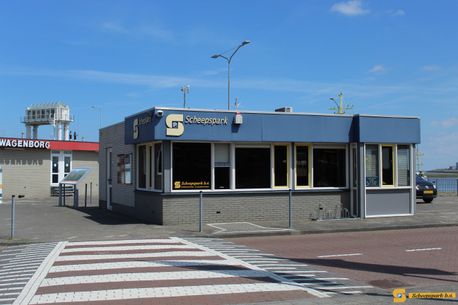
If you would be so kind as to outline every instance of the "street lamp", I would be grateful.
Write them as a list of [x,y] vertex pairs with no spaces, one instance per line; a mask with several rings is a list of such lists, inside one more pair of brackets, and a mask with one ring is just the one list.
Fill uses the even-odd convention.
[[250,43],[252,41],[246,40],[244,40],[234,51],[229,57],[227,57],[221,54],[215,54],[210,57],[214,59],[221,58],[222,58],[226,60],[228,64],[228,110],[230,110],[230,65],[233,57],[237,52],[240,48]]
[[180,89],[183,93],[183,108],[186,108],[186,98],[188,93],[189,95],[190,90],[190,86],[188,85],[181,87],[181,89]]
[[102,111],[102,108],[99,106],[92,105],[91,108],[92,109],[97,110],[99,115],[99,129],[101,128],[102,124],[102,116],[101,118],[102,114],[101,115]]

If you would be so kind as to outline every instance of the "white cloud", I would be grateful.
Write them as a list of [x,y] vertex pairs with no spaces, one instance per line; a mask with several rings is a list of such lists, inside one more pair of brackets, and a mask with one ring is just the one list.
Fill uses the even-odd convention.
[[404,10],[400,9],[396,9],[398,10],[391,10],[388,12],[390,16],[396,17],[400,17],[405,15],[406,14]]
[[421,68],[421,69],[426,72],[436,72],[441,70],[441,67],[437,65],[426,65]]
[[445,128],[449,128],[451,127],[458,126],[458,118],[450,118],[439,121],[434,121],[431,123],[435,126],[441,126]]
[[118,33],[128,33],[128,31],[125,27],[118,23],[117,22],[107,21],[108,22],[103,22],[100,26],[103,31]]
[[362,0],[348,0],[350,1],[336,3],[332,5],[331,10],[331,11],[342,14],[348,16],[355,16],[368,14],[371,11],[363,8],[362,4]]
[[380,65],[376,65],[372,67],[369,71],[370,73],[377,74],[381,74],[386,72],[386,68],[382,65],[378,64]]

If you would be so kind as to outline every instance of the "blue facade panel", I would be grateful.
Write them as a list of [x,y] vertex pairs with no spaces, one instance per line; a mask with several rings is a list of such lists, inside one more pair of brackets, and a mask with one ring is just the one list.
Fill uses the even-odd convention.
[[358,120],[359,130],[359,142],[366,143],[391,143],[395,144],[400,143],[405,143],[420,144],[420,120],[417,118],[406,118],[357,116],[354,118]]
[[[416,118],[400,118],[390,117],[319,115],[291,113],[241,113],[243,120],[243,124],[235,124],[236,112],[224,111],[205,111],[161,108],[153,109],[125,118],[125,144],[132,144],[165,140],[184,141],[239,142],[279,142],[334,143],[366,142],[383,143],[420,143],[420,121]],[[158,111],[163,113],[158,115]]]

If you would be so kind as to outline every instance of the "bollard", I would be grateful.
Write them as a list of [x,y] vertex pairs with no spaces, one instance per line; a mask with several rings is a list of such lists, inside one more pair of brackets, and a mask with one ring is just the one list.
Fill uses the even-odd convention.
[[73,198],[74,196],[73,200],[74,198],[73,204],[73,208],[78,208],[79,202],[79,190],[77,188],[76,183],[74,186],[74,191]]
[[62,189],[63,191],[62,185],[63,184],[59,183],[59,204],[58,204],[60,208],[63,204],[62,203]]
[[199,200],[199,232],[202,232],[203,228],[203,193],[204,192],[200,191]]
[[292,189],[289,189],[289,193],[288,210],[288,228],[291,229],[292,229]]
[[66,186],[65,184],[61,184],[63,185],[63,206],[66,206]]
[[84,201],[85,208],[87,208],[87,182],[85,185]]
[[10,238],[13,239],[14,239],[15,231],[15,195],[12,195],[11,204],[11,231]]

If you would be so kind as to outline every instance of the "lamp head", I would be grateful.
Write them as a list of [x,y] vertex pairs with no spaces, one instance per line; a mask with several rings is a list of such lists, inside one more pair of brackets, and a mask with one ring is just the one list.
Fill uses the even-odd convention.
[[244,40],[241,44],[241,46],[244,46],[252,42],[248,40]]
[[222,55],[218,54],[215,54],[210,57],[214,59],[221,57],[220,56]]

